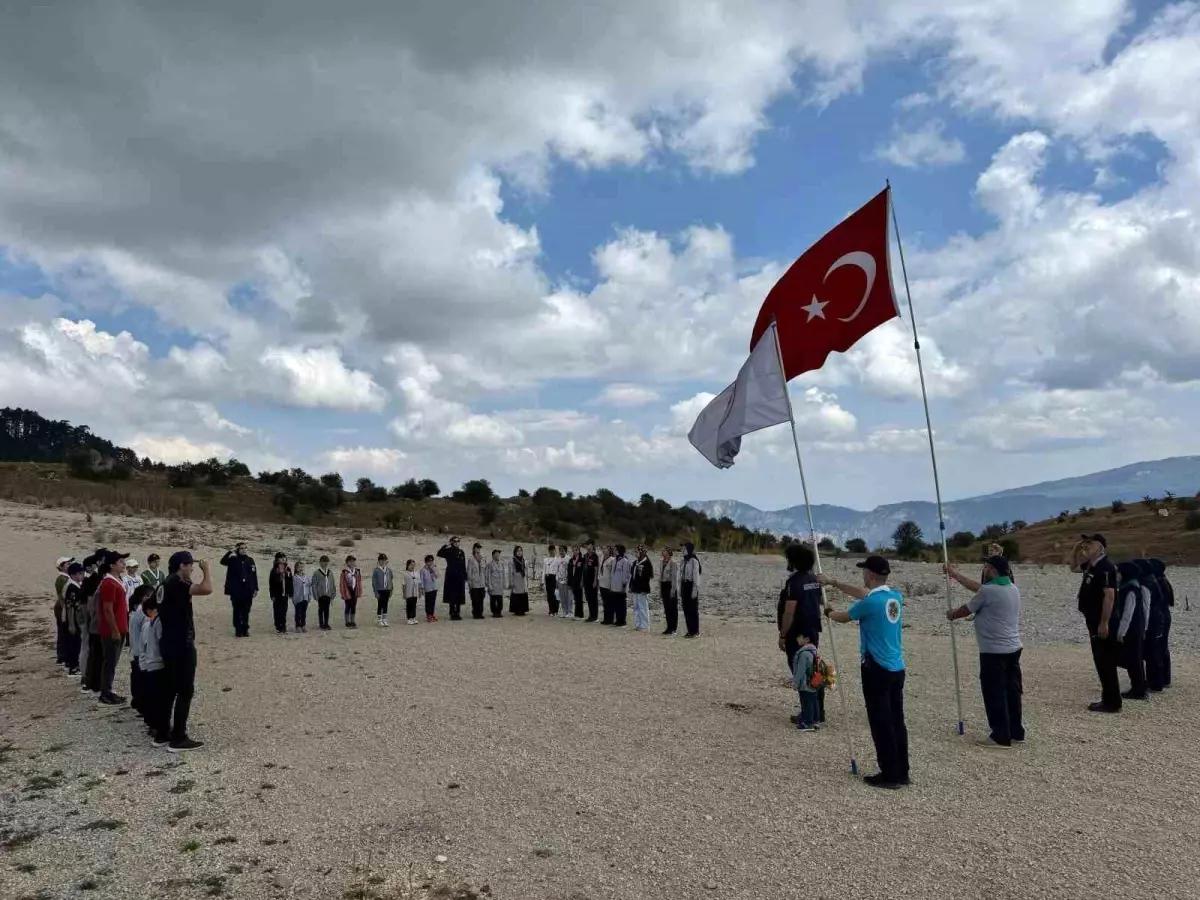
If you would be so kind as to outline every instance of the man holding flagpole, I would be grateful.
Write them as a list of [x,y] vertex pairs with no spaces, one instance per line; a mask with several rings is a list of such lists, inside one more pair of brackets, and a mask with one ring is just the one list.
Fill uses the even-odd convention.
[[838,581],[822,574],[817,580],[858,600],[846,611],[838,611],[828,604],[824,611],[832,621],[840,623],[859,622],[862,690],[880,771],[876,775],[864,777],[864,782],[874,787],[896,789],[910,783],[908,745],[903,696],[906,672],[902,648],[902,595],[887,584],[891,565],[881,556],[869,556],[857,565],[863,572],[863,585],[859,586]]

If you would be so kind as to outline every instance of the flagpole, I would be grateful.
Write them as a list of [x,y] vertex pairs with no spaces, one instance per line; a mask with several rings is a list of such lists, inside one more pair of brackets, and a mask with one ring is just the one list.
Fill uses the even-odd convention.
[[[921,352],[902,244],[888,179],[888,201],[896,237],[910,317],[927,429],[928,440],[931,458],[939,523],[939,529],[944,565],[949,566],[948,548],[939,477],[926,385],[924,376]],[[951,619],[949,625],[955,689],[958,735],[964,735],[963,711],[960,679],[960,670],[957,653],[955,620]],[[953,610],[951,579],[947,570],[945,577],[947,610]]]
[[[804,502],[810,530],[810,536],[818,574],[822,573],[822,569],[815,528],[806,482],[786,374],[784,366],[776,319],[772,316],[772,321],[775,347],[788,411],[789,421],[801,483]],[[858,775],[857,763],[854,752],[843,684],[839,682],[834,686],[838,694],[846,738],[847,749],[852,775]],[[829,642],[835,673],[841,673],[837,655],[833,621],[828,619],[829,624]],[[826,605],[826,587],[821,585],[822,607]]]

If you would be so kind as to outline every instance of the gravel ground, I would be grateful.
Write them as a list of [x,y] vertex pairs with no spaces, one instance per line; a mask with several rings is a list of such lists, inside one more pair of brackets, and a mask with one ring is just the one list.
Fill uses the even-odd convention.
[[[782,572],[778,559],[705,555],[704,638],[690,642],[548,618],[538,595],[530,618],[375,628],[369,607],[358,630],[279,637],[269,630],[269,602],[256,603],[250,640],[231,639],[225,598],[197,601],[200,671],[192,733],[208,742],[200,752],[175,756],[151,748],[130,712],[99,707],[52,667],[45,638],[49,600],[36,581],[57,555],[95,544],[82,518],[3,505],[0,522],[0,897],[473,897],[603,900],[610,898],[1193,897],[1200,867],[1192,836],[1200,790],[1197,628],[1192,612],[1176,609],[1174,688],[1113,718],[1083,711],[1097,690],[1073,601],[1075,578],[1062,570],[1017,569],[1027,608],[1025,675],[1029,746],[1005,752],[973,746],[984,727],[970,626],[958,628],[967,739],[957,737],[943,595],[915,596],[942,584],[933,566],[900,566],[893,581],[910,594],[905,635],[914,787],[902,792],[876,792],[848,775],[847,734],[864,771],[874,771],[854,661],[855,627],[837,628],[846,711],[830,696],[830,725],[817,734],[800,735],[786,723],[794,704],[770,618]],[[307,531],[312,547],[299,550],[275,528],[220,533],[216,524],[121,521],[111,542],[136,553],[193,543],[204,556],[244,535],[261,561],[279,544],[312,558],[343,535]],[[360,558],[384,548],[394,560],[441,543],[437,537],[387,534],[360,541]],[[1200,570],[1175,570],[1179,595],[1199,596]]]

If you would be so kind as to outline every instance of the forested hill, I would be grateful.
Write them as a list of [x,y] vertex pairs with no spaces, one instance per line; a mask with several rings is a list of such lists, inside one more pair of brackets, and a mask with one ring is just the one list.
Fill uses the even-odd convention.
[[239,460],[210,459],[169,466],[134,453],[69,422],[49,420],[28,409],[0,410],[0,497],[21,502],[74,507],[95,511],[252,521],[465,532],[484,530],[496,536],[572,543],[586,538],[658,545],[692,540],[700,549],[751,552],[778,548],[777,537],[647,495],[629,501],[604,488],[585,496],[543,487],[507,499],[496,495],[487,479],[471,479],[445,497],[434,480],[411,478],[388,487],[363,477],[348,486],[340,473],[311,474],[298,467],[255,475]]
[[35,411],[18,408],[0,408],[0,461],[13,462],[67,462],[74,450],[94,451],[104,460],[131,468],[140,465],[136,453],[128,448],[120,447],[101,437],[94,435],[87,426],[74,426],[66,421],[46,419]]

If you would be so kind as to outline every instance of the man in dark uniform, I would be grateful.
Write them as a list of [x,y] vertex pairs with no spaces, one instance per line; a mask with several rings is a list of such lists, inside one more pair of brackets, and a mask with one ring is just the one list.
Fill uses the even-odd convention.
[[187,732],[187,724],[194,692],[197,663],[192,597],[211,595],[213,588],[209,566],[202,560],[197,562],[202,574],[202,583],[193,583],[192,576],[194,560],[189,551],[179,551],[170,557],[168,568],[169,578],[164,582],[158,617],[161,627],[159,647],[163,662],[159,713],[161,726],[170,730],[155,734],[155,746],[166,744],[168,751],[175,753],[198,749],[203,742],[191,739]]
[[[793,543],[788,546],[785,553],[790,574],[781,592],[777,606],[777,623],[779,631],[779,648],[785,652],[789,669],[793,669],[795,657],[800,647],[797,637],[802,634],[810,638],[814,646],[818,646],[822,624],[821,620],[822,602],[821,585],[813,571],[816,559],[812,550],[803,544]],[[824,691],[819,691],[818,696],[818,721],[825,722]]]
[[598,617],[598,582],[600,559],[596,551],[595,542],[589,542],[586,546],[583,561],[583,587],[587,608],[587,622],[596,622]]
[[1073,551],[1071,563],[1072,571],[1083,573],[1083,577],[1078,594],[1078,609],[1084,616],[1090,638],[1093,660],[1101,685],[1101,700],[1088,705],[1091,712],[1118,713],[1123,705],[1117,669],[1120,649],[1115,631],[1109,627],[1116,599],[1118,576],[1116,568],[1107,555],[1107,542],[1102,534],[1084,535]]
[[461,616],[460,610],[466,599],[466,591],[468,579],[466,555],[459,545],[459,537],[454,537],[437,552],[437,556],[446,560],[446,569],[443,596],[444,601],[449,605],[452,620]]
[[227,551],[219,562],[227,568],[224,592],[231,600],[233,626],[236,637],[249,637],[249,618],[253,602],[259,589],[254,559],[247,554],[245,542],[239,542],[233,551]]

